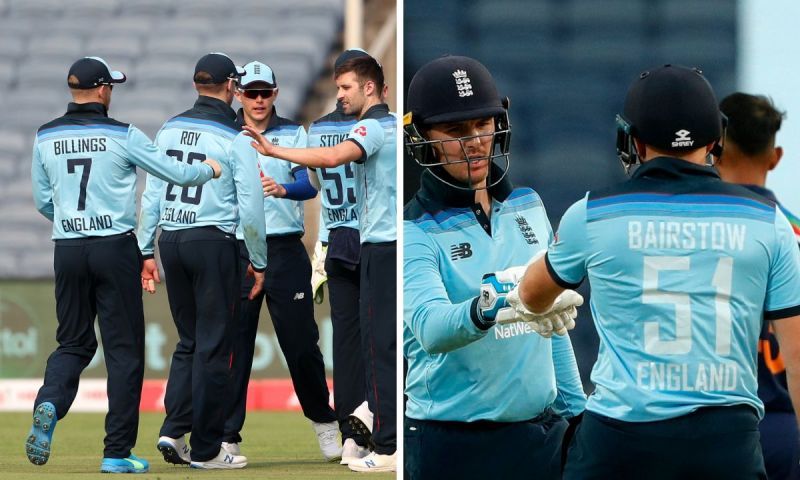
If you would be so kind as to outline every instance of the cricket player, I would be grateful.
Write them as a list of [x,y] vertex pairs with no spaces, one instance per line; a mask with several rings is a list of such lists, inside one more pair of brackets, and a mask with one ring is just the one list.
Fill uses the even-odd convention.
[[[784,114],[777,110],[769,98],[737,92],[720,101],[720,109],[729,120],[725,133],[725,149],[715,165],[723,180],[740,184],[772,201],[780,208],[792,225],[796,238],[800,244],[800,221],[782,205],[778,201],[773,192],[765,187],[768,172],[777,166],[783,155],[783,148],[776,145],[776,133],[780,129]],[[758,348],[758,395],[764,404],[765,413],[759,425],[761,444],[768,478],[772,480],[800,480],[800,437],[787,382],[785,362],[780,350],[772,322],[762,323]]]
[[[208,157],[219,158],[227,167],[225,175],[210,188],[183,189],[149,176],[143,198],[139,235],[139,246],[146,259],[142,271],[143,288],[157,273],[153,247],[156,225],[162,229],[159,239],[160,258],[168,281],[167,290],[170,306],[179,337],[172,359],[165,397],[166,415],[157,445],[167,462],[205,469],[243,468],[248,463],[245,456],[231,454],[222,448],[225,421],[228,412],[234,329],[238,310],[240,283],[239,250],[236,238],[237,226],[241,224],[255,281],[250,293],[253,298],[260,292],[267,263],[262,192],[257,164],[237,155],[231,146],[240,129],[231,105],[236,81],[243,73],[224,53],[209,53],[196,63],[193,81],[199,96],[193,107],[167,121],[157,135],[157,145],[175,159],[189,163]],[[186,445],[184,436],[191,431],[191,453]]]
[[723,182],[710,164],[712,154],[718,155],[723,122],[713,90],[699,70],[667,64],[641,73],[629,88],[622,115],[617,117],[618,153],[626,168],[636,168],[629,181],[604,190],[591,192],[570,207],[561,220],[557,240],[544,256],[529,267],[518,287],[520,303],[535,313],[547,308],[564,288],[572,288],[588,277],[592,289],[591,308],[601,343],[592,378],[596,386],[568,453],[564,479],[766,478],[759,440],[758,423],[765,409],[757,394],[756,359],[759,334],[764,320],[771,321],[785,357],[790,396],[798,402],[800,379],[800,254],[788,220],[775,203],[741,186]]
[[[459,56],[443,56],[422,66],[415,74],[408,89],[408,112],[404,120],[406,153],[424,167],[419,189],[404,210],[404,355],[408,363],[404,433],[405,475],[412,480],[445,478],[560,479],[562,442],[569,420],[582,415],[585,399],[571,343],[565,329],[550,339],[551,331],[539,331],[527,313],[507,312],[506,295],[528,259],[552,242],[552,231],[540,197],[531,188],[515,188],[508,177],[510,128],[506,99],[501,99],[490,72],[476,59]],[[547,314],[554,318],[565,313],[573,320],[582,297],[571,291],[571,303],[565,301]]]
[[261,133],[249,126],[243,127],[254,140],[253,145],[261,154],[316,168],[330,168],[349,163],[355,168],[360,240],[360,322],[370,408],[374,414],[372,437],[375,447],[372,453],[347,465],[351,470],[369,472],[394,471],[396,463],[396,363],[395,359],[396,305],[396,119],[382,100],[384,80],[382,66],[373,57],[357,57],[344,62],[334,73],[338,92],[337,96],[346,114],[357,114],[359,119],[350,132],[347,140],[331,147],[309,148],[289,148],[273,145]]
[[136,212],[136,167],[141,167],[155,177],[183,186],[201,188],[208,179],[220,176],[220,165],[209,157],[191,166],[167,157],[136,127],[110,118],[108,112],[113,86],[127,81],[122,72],[112,70],[102,58],[85,56],[70,67],[67,80],[73,100],[64,115],[43,125],[38,129],[34,146],[31,175],[35,205],[41,214],[53,222],[54,260],[58,348],[48,358],[43,384],[36,397],[31,431],[26,439],[26,453],[32,464],[43,465],[49,460],[55,423],[66,416],[76,396],[81,372],[89,364],[97,348],[94,326],[96,316],[103,341],[105,360],[108,372],[107,391],[109,401],[101,471],[113,473],[143,473],[149,470],[148,462],[131,453],[137,439],[140,400],[144,370],[144,320],[138,273],[142,262],[133,232]]
[[[259,155],[249,144],[249,138],[241,134],[234,146],[237,156],[259,167],[265,196],[263,200],[269,268],[265,273],[264,290],[251,300],[248,296],[253,281],[242,275],[241,306],[233,364],[234,382],[232,398],[233,408],[227,418],[223,446],[229,453],[238,454],[246,411],[247,388],[252,366],[259,317],[262,303],[266,304],[291,376],[294,389],[305,415],[312,422],[324,459],[331,461],[341,459],[341,447],[338,440],[336,418],[330,405],[323,360],[319,345],[319,334],[314,315],[311,285],[311,264],[301,239],[304,233],[303,216],[303,201],[315,197],[317,192],[309,183],[306,167]],[[275,73],[268,65],[254,60],[244,66],[244,75],[239,79],[235,95],[242,106],[238,113],[238,122],[258,129],[276,144],[291,147],[306,147],[307,135],[302,125],[278,115],[274,105],[279,92]],[[240,240],[240,257],[243,270],[249,261],[245,243]],[[241,231],[237,231],[237,238],[243,238]]]

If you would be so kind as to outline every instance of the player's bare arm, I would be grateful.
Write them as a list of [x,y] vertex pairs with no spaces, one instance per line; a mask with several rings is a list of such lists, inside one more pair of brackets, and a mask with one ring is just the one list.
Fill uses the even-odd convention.
[[[781,353],[785,364],[788,389],[796,415],[800,415],[800,316],[795,316],[778,320],[772,322],[778,340]],[[798,424],[800,424],[800,416],[797,416]]]
[[535,313],[540,313],[545,311],[553,304],[555,300],[565,289],[558,285],[547,270],[544,258],[543,256],[529,266],[519,285],[519,296],[524,305],[530,310]]
[[362,152],[357,145],[349,141],[342,142],[332,147],[304,148],[291,148],[278,146],[271,143],[255,128],[245,125],[244,134],[254,139],[251,144],[260,154],[289,161],[301,165],[317,168],[332,168],[350,162],[358,160],[362,156]]

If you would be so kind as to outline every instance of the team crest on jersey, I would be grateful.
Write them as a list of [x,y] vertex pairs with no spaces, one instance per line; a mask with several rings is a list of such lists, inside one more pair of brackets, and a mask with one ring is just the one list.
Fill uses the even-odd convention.
[[473,254],[470,244],[466,242],[458,244],[455,244],[450,246],[451,259],[454,261],[471,257]]
[[271,139],[271,143],[277,145],[279,142],[279,137],[276,136]]
[[354,132],[355,133],[363,137],[365,137],[367,133],[366,127],[363,125],[355,129]]
[[515,220],[523,236],[528,244],[539,244],[538,238],[536,237],[535,233],[528,223],[525,217],[521,216],[516,216]]
[[460,69],[455,71],[452,74],[455,79],[455,83],[458,91],[459,97],[465,97],[472,96],[473,92],[471,83],[471,79],[467,76],[467,72]]

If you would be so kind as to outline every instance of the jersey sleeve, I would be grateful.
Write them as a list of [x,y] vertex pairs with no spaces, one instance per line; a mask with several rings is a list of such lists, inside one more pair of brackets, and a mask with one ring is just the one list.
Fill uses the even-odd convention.
[[586,398],[583,388],[572,345],[569,335],[552,337],[552,356],[555,370],[557,393],[553,406],[554,410],[562,417],[569,418],[579,415],[585,410]]
[[776,208],[775,224],[776,234],[776,251],[771,260],[765,302],[764,315],[766,320],[776,320],[793,316],[800,315],[800,301],[798,301],[798,292],[800,292],[800,254],[791,225],[786,217],[780,209]]
[[385,134],[383,128],[377,120],[373,119],[365,119],[356,123],[350,131],[347,141],[352,141],[361,149],[362,156],[355,162],[360,163],[364,163],[369,157],[375,153],[382,147],[385,140]]
[[250,144],[249,137],[239,133],[231,144],[230,151],[232,174],[236,188],[236,193],[241,226],[246,246],[250,256],[250,262],[255,270],[262,271],[267,267],[267,252],[265,222],[263,194],[259,172],[259,161],[257,152]]
[[548,270],[552,278],[557,284],[566,289],[574,289],[582,282],[586,274],[586,260],[588,249],[588,243],[586,229],[586,197],[571,206],[562,217],[555,240],[548,249],[545,259]]
[[34,202],[37,209],[42,215],[51,221],[54,219],[54,213],[53,192],[49,177],[42,161],[39,151],[38,144],[34,143],[32,154],[31,181],[32,180]]
[[137,230],[137,239],[140,251],[145,258],[152,258],[154,254],[155,235],[160,216],[161,207],[160,203],[165,191],[166,183],[154,175],[148,173],[146,181],[146,186],[141,198],[141,203],[139,220]]
[[195,186],[203,184],[213,177],[213,169],[208,165],[202,163],[190,164],[179,162],[163,153],[148,137],[132,124],[128,129],[127,144],[127,149],[130,161],[148,172],[165,181],[182,186]]
[[[448,352],[467,345],[484,337],[488,330],[478,326],[475,298],[456,304],[450,303],[439,269],[437,254],[431,241],[423,231],[411,222],[404,222],[404,322],[425,351],[432,354]],[[480,285],[476,284],[476,296]]]

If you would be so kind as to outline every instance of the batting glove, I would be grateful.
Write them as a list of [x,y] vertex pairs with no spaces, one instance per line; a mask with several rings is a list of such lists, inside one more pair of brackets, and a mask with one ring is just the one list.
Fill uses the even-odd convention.
[[315,303],[322,304],[324,300],[324,291],[323,286],[327,281],[327,274],[325,270],[325,261],[328,247],[327,244],[323,245],[319,240],[315,245],[314,252],[311,263],[312,263],[312,272],[311,281],[312,293]]

